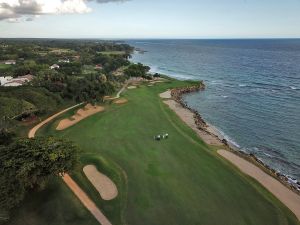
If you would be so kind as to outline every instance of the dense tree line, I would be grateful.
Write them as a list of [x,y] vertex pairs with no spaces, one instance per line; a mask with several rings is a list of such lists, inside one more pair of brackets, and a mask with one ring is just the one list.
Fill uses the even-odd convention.
[[8,145],[0,145],[0,214],[7,214],[4,218],[0,216],[0,221],[3,220],[8,219],[7,212],[12,208],[19,204],[23,200],[26,193],[33,190],[40,190],[44,188],[51,177],[64,175],[64,173],[68,173],[75,169],[78,162],[78,147],[68,140],[51,137],[40,137],[33,139],[21,138],[14,141]]
[[0,105],[1,103],[0,112],[0,121],[3,117],[12,118],[17,118],[18,115],[29,114],[34,113],[39,114],[43,114],[47,112],[55,110],[62,102],[62,98],[60,96],[53,93],[44,88],[35,87],[29,86],[22,86],[20,87],[0,87]]
[[136,64],[132,64],[124,71],[125,75],[127,75],[129,77],[140,77],[147,78],[150,77],[146,74],[149,72],[150,68],[150,67],[144,65],[140,63]]

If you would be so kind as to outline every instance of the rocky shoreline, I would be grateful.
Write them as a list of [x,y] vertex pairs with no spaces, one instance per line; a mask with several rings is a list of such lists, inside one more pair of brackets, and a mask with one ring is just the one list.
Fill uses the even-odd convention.
[[281,173],[275,170],[256,157],[254,154],[249,154],[245,152],[238,149],[233,148],[225,138],[221,138],[216,134],[208,130],[209,126],[197,111],[189,107],[183,99],[183,95],[188,94],[193,92],[204,91],[205,89],[205,85],[202,80],[199,84],[187,87],[180,88],[176,88],[171,90],[171,97],[184,108],[190,110],[194,115],[194,119],[197,129],[204,131],[210,135],[214,136],[220,140],[227,148],[229,150],[241,157],[249,161],[258,166],[263,170],[275,178],[287,187],[296,193],[300,195],[300,182]]

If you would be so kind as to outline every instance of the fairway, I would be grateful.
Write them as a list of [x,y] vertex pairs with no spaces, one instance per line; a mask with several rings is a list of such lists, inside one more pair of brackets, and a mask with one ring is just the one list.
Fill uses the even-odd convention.
[[[213,225],[290,225],[299,224],[295,216],[281,203],[254,180],[241,173],[229,163],[217,155],[216,150],[203,143],[194,132],[181,121],[162,101],[158,95],[169,88],[188,85],[189,82],[174,81],[157,84],[151,87],[144,85],[136,89],[128,90],[122,96],[129,101],[123,105],[112,104],[106,105],[106,111],[90,117],[63,131],[55,131],[59,118],[40,130],[38,135],[59,135],[74,141],[81,147],[81,166],[72,176],[96,203],[113,224],[148,225],[192,225],[196,224]],[[60,211],[47,224],[78,224],[97,224],[73,195],[62,185],[62,181],[55,180],[52,186],[57,186],[56,192],[58,196],[66,196],[60,206]],[[105,201],[100,198],[97,191],[82,172],[82,168],[90,163],[96,166],[100,172],[110,177],[117,186],[119,194],[114,200]],[[26,213],[30,214],[31,220],[39,221],[40,217],[33,207],[22,206],[14,212],[12,224],[21,224],[20,217]],[[52,201],[49,197],[42,201],[40,193],[32,196],[34,204],[40,204],[45,215],[48,207],[50,211],[48,217],[54,213],[50,203],[54,201],[59,205],[59,200],[57,196]],[[170,138],[160,141],[155,141],[152,136],[168,132]],[[59,218],[64,216],[65,211],[70,220]],[[50,191],[48,187],[44,192],[45,194]],[[36,222],[27,224],[39,224]]]

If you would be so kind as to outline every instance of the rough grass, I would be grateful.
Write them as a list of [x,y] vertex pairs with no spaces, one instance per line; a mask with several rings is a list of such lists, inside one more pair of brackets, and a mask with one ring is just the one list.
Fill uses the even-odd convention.
[[11,67],[11,65],[4,64],[0,64],[0,71],[3,70],[7,69]]
[[[159,99],[158,94],[164,92],[167,88],[189,84],[185,82],[173,81],[169,83],[158,84],[152,87],[143,86],[137,89],[127,91],[124,97],[128,99],[129,103],[122,105],[110,105],[105,112],[93,116],[62,132],[55,132],[50,124],[40,131],[39,135],[52,134],[59,135],[73,140],[83,149],[81,160],[82,164],[78,170],[73,176],[114,224],[122,224],[141,225],[164,225],[168,224],[189,225],[199,224],[212,225],[285,225],[299,224],[295,216],[272,195],[254,180],[240,173],[229,163],[218,156],[214,149],[204,144],[189,127],[182,123],[178,117]],[[19,221],[20,216],[27,212],[32,221],[38,218],[51,218],[52,223],[29,223],[34,224],[93,224],[92,220],[82,207],[76,204],[77,200],[69,191],[56,182],[57,187],[55,198],[69,196],[60,201],[60,208],[51,207],[51,199],[48,195],[49,188],[42,194],[32,194],[27,200],[22,207],[14,212],[14,221]],[[111,177],[116,183],[121,194],[112,202],[103,202],[92,186],[81,172],[82,165],[94,163],[99,169]],[[56,210],[61,217],[65,211],[67,215],[84,215],[87,221],[78,220],[74,217],[63,221],[57,216],[51,217]],[[153,140],[153,136],[164,132],[169,133],[169,139],[158,142]],[[44,208],[44,214],[40,215],[34,208]],[[33,204],[32,208],[26,208],[27,204]],[[23,219],[21,223],[9,223],[12,224],[26,224]]]
[[83,207],[81,203],[61,180],[60,178],[54,178],[50,183],[46,190],[38,192],[29,193],[23,202],[18,208],[14,209],[11,213],[11,220],[6,224],[11,225],[17,224],[20,225],[54,225],[75,224],[94,225],[99,224],[90,213]]

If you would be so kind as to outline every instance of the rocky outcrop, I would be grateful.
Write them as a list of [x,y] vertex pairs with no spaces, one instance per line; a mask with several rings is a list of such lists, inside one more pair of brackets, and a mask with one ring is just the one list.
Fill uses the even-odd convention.
[[198,129],[207,131],[204,129],[207,128],[207,124],[206,123],[201,116],[197,111],[189,107],[186,102],[183,101],[183,95],[186,94],[200,91],[205,90],[205,86],[203,82],[201,81],[200,80],[199,84],[191,86],[186,87],[176,88],[171,90],[171,95],[173,99],[177,102],[183,107],[191,111],[194,115],[194,117],[195,123]]

